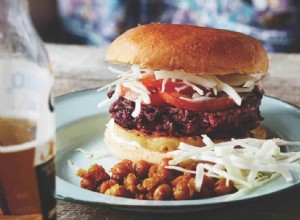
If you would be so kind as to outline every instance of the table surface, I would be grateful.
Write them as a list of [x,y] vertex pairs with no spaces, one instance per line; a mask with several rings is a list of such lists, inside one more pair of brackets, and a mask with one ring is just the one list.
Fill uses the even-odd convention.
[[[88,219],[114,219],[112,220],[127,219],[179,219],[185,218],[194,219],[208,219],[212,220],[221,218],[226,219],[262,219],[289,220],[300,219],[300,187],[296,187],[295,189],[282,193],[278,196],[274,196],[258,199],[248,202],[215,210],[181,214],[164,214],[138,213],[121,211],[109,208],[110,207],[93,206],[62,201],[58,201],[57,207],[58,211],[58,219],[78,219],[83,220]],[[46,44],[49,54],[56,80],[55,85],[55,96],[85,89],[101,87],[111,81],[115,77],[107,71],[108,64],[104,60],[106,48],[99,48],[87,46],[74,46]],[[270,79],[264,83],[264,90],[267,95],[276,97],[291,103],[300,107],[300,54],[275,54],[269,53],[270,65]]]

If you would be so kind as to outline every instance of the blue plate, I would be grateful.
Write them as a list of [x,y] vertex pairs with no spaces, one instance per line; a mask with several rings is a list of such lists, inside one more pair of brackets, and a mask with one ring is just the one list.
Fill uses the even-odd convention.
[[[102,149],[109,151],[103,141],[103,134],[109,119],[107,108],[98,109],[97,104],[107,96],[104,92],[98,93],[94,90],[87,90],[70,94],[56,98],[57,134],[57,198],[62,200],[101,205],[108,205],[115,208],[134,211],[169,212],[177,212],[212,209],[231,204],[269,195],[283,191],[299,185],[300,181],[300,172],[294,172],[295,181],[288,183],[281,177],[275,179],[248,194],[234,201],[225,201],[226,196],[222,196],[208,199],[179,201],[153,201],[139,200],[108,196],[90,191],[80,188],[80,178],[76,176],[74,170],[68,165],[67,160],[73,161],[76,166],[85,169],[94,163],[98,163],[104,166],[108,170],[120,160],[111,155],[97,160],[86,159],[82,153],[73,150],[76,148],[81,148],[89,151]],[[288,140],[295,141],[300,140],[300,109],[290,104],[271,97],[264,97],[262,101],[261,111],[264,118],[262,125],[272,134]],[[300,147],[291,147],[286,150],[300,151]]]

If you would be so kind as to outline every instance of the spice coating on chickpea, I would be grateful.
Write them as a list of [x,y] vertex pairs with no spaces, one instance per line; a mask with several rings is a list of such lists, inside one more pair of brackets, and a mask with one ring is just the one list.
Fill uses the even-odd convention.
[[105,194],[108,195],[119,197],[132,198],[134,197],[130,191],[124,186],[117,184],[115,185],[114,185],[109,189],[105,191]]
[[141,161],[137,161],[134,165],[134,171],[136,175],[137,176],[141,178],[146,178],[148,174],[149,170],[152,165],[152,164],[144,160],[139,160]]
[[196,194],[195,183],[195,181],[193,177],[186,175],[182,175],[184,176],[179,176],[183,178],[179,178],[177,181],[173,182],[173,196],[175,200],[185,200],[194,198]]
[[94,191],[97,190],[98,186],[103,182],[110,179],[110,177],[103,167],[100,165],[95,164],[91,166],[90,167],[87,171],[82,169],[79,169],[76,175],[82,178],[83,178],[81,182],[81,187],[87,189]]
[[161,184],[164,183],[164,180],[158,176],[153,176],[148,178],[143,181],[143,187],[148,190],[146,191],[152,192],[154,191],[156,187],[157,187]]
[[124,186],[127,186],[125,187],[133,185],[135,186],[139,184],[140,183],[140,179],[139,178],[134,175],[136,174],[130,173],[126,176],[128,177],[125,177],[123,182]]
[[133,172],[133,162],[129,160],[123,160],[123,161],[117,164],[111,169],[112,177],[112,178],[117,180],[121,183],[123,180],[128,174]]
[[102,183],[98,189],[99,192],[104,194],[105,192],[113,186],[119,183],[115,180],[113,179],[109,179],[111,180],[108,180]]
[[155,190],[153,194],[153,200],[168,200],[172,199],[172,191],[171,187],[167,184],[163,184],[159,186],[155,189]]

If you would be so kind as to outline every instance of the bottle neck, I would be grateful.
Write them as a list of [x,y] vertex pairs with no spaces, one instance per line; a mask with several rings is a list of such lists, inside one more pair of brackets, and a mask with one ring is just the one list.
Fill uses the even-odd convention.
[[42,43],[39,38],[32,24],[31,19],[29,13],[28,0],[0,0],[0,57],[8,57],[16,59],[25,59],[35,63],[42,67],[48,67],[48,58]]
[[0,0],[0,22],[5,23],[7,22],[12,23],[20,16],[26,15],[29,14],[28,0]]

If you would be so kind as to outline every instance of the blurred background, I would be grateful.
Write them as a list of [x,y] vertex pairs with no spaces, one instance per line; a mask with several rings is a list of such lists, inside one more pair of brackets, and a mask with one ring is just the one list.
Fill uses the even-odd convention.
[[45,42],[69,44],[86,44],[99,46],[108,44],[119,35],[128,29],[138,25],[154,22],[191,24],[238,31],[255,37],[261,41],[269,52],[300,52],[300,0],[30,0],[30,9],[33,22],[42,38]]

